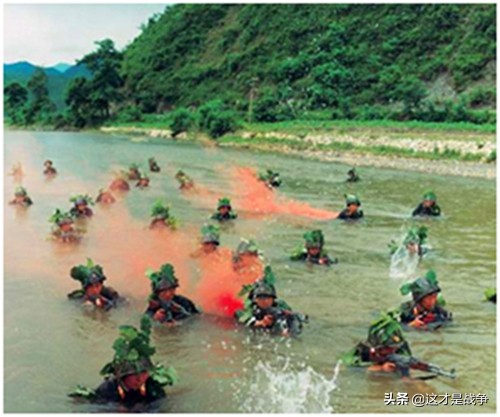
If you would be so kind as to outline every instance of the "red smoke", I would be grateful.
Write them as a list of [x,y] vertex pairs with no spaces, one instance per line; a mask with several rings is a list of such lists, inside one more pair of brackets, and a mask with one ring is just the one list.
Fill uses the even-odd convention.
[[258,213],[263,215],[270,214],[284,214],[304,217],[322,220],[335,219],[339,213],[326,210],[313,208],[307,203],[289,200],[283,197],[278,196],[276,191],[269,189],[264,182],[258,180],[255,170],[251,168],[241,167],[235,168],[232,178],[236,179],[233,185],[240,196],[237,200],[236,207],[241,210]]
[[243,301],[236,296],[241,290],[243,285],[252,283],[262,275],[263,267],[261,262],[257,257],[253,262],[253,267],[245,268],[245,270],[236,271],[233,267],[232,255],[229,249],[225,248],[220,248],[214,253],[200,255],[198,259],[200,266],[200,280],[197,286],[196,298],[205,312],[220,315],[233,316],[236,310],[243,308]]

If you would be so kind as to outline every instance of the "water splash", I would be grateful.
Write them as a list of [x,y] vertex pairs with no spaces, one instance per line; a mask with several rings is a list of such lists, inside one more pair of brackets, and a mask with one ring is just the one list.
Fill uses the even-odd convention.
[[[331,396],[333,392],[337,387],[337,380],[340,362],[336,364],[333,377],[329,379],[318,373],[310,366],[293,366],[287,358],[284,364],[277,364],[259,361],[251,371],[252,379],[248,392],[245,392],[240,408],[242,412],[249,413],[332,413]],[[241,397],[243,389],[239,389],[236,395]]]
[[269,189],[263,182],[258,180],[255,170],[251,168],[244,167],[234,168],[234,173],[230,177],[236,180],[233,186],[238,197],[235,206],[242,210],[249,212],[257,213],[261,215],[274,214],[282,214],[298,216],[314,219],[324,220],[335,219],[339,213],[315,208],[304,202],[292,201],[283,197],[279,197],[275,191]]
[[418,254],[413,254],[408,251],[403,245],[400,245],[392,256],[391,258],[390,269],[389,275],[391,279],[396,280],[405,281],[410,280],[414,278],[416,274],[420,259]]

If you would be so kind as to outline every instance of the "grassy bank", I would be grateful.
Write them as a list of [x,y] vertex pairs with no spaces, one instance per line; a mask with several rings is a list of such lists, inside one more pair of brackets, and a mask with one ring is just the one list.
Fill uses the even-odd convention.
[[[297,151],[320,153],[345,152],[378,156],[432,160],[491,162],[496,160],[496,125],[477,125],[469,123],[431,123],[411,121],[405,122],[398,122],[382,120],[372,121],[332,120],[295,120],[286,122],[272,123],[251,123],[239,122],[240,129],[233,133],[225,135],[215,141],[221,146],[246,148],[284,152]],[[167,136],[160,133],[169,129],[171,119],[168,114],[159,116],[148,116],[140,122],[114,123],[108,125],[107,129],[124,133],[150,134],[154,136]],[[198,136],[195,132],[191,132],[186,136],[192,139]]]

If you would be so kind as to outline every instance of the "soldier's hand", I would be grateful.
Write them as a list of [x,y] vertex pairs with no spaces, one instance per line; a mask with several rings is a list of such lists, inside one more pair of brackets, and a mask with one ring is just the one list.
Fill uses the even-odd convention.
[[410,328],[411,327],[418,328],[424,328],[426,325],[423,321],[418,318],[409,323]]
[[176,321],[172,320],[173,321],[168,321],[164,323],[165,326],[170,328],[171,327],[177,326],[175,325],[177,324]]
[[394,363],[390,362],[387,362],[382,365],[382,371],[385,372],[392,372],[396,371],[396,366]]
[[262,321],[264,326],[267,327],[272,326],[274,322],[274,319],[272,315],[266,315],[263,319]]
[[166,313],[164,309],[158,309],[154,314],[153,319],[158,321],[162,321],[165,319],[166,315]]

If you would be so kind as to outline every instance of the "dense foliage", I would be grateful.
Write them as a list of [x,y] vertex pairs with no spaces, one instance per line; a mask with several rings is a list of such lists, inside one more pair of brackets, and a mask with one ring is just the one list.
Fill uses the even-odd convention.
[[[164,14],[150,19],[143,32],[125,51],[122,72],[126,85],[126,95],[145,112],[161,111],[177,106],[198,106],[215,98],[223,100],[248,117],[269,122],[294,118],[306,109],[331,109],[333,118],[369,118],[418,119],[430,121],[455,120],[463,119],[478,123],[494,120],[494,115],[483,112],[469,112],[474,108],[495,105],[496,29],[496,8],[495,4],[477,5],[428,4],[356,5],[293,5],[289,4],[207,5],[194,4],[169,6]],[[254,102],[249,116],[250,97]]]
[[[142,33],[123,51],[116,51],[111,40],[96,42],[98,48],[78,61],[92,73],[90,77],[76,78],[66,90],[67,111],[57,119],[75,127],[95,125],[110,119],[129,122],[140,121],[145,113],[162,113],[174,110],[171,126],[175,134],[194,128],[205,131],[214,138],[236,129],[239,121],[277,122],[302,118],[320,111],[331,119],[379,120],[418,120],[430,122],[469,122],[479,124],[495,122],[496,84],[496,4],[232,4],[177,4],[166,8],[164,13],[153,16],[142,28]],[[6,114],[14,121],[19,119],[17,106],[30,107],[32,116],[25,121],[45,119],[51,105],[37,99],[33,85],[27,97],[17,84],[5,91]]]

